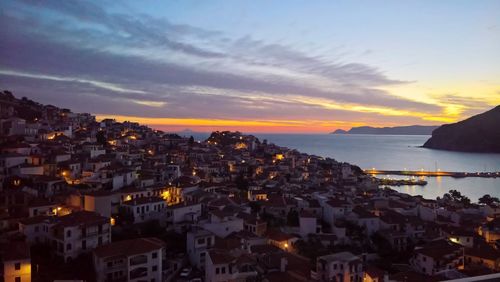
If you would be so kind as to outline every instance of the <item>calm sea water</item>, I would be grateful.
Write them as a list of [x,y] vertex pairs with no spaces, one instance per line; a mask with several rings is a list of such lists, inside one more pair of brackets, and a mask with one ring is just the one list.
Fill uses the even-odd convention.
[[[437,169],[444,171],[471,172],[494,171],[500,171],[500,154],[472,153],[466,153],[427,149],[419,147],[431,136],[385,135],[343,135],[321,134],[253,134],[261,140],[265,139],[275,144],[299,150],[299,151],[324,157],[328,157],[358,165],[364,169],[376,168],[382,170],[418,170],[422,169],[433,171]],[[414,195],[422,195],[427,198],[435,198],[442,195],[451,189],[459,190],[474,201],[485,194],[500,197],[500,178],[465,178],[457,179],[449,177],[427,177],[428,184],[424,186],[406,186],[394,187],[396,190]],[[206,138],[208,134],[197,134],[192,135],[199,140]]]

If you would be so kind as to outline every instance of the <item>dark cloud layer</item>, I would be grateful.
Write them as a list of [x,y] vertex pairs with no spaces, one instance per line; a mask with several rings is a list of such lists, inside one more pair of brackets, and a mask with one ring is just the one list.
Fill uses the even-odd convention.
[[[440,112],[440,107],[397,97],[373,87],[405,83],[387,78],[380,70],[364,64],[331,62],[320,56],[311,56],[284,45],[259,41],[247,36],[235,39],[225,38],[223,33],[186,25],[172,24],[168,20],[152,18],[145,15],[136,16],[110,13],[92,2],[54,1],[24,1],[23,8],[16,13],[5,11],[0,18],[0,36],[2,44],[0,51],[0,69],[16,72],[110,83],[126,90],[118,91],[83,82],[31,77],[22,78],[5,74],[0,77],[3,87],[18,90],[25,95],[54,103],[59,101],[80,110],[87,100],[93,112],[148,116],[233,118],[251,118],[260,117],[298,119],[306,118],[327,119],[336,114],[341,114],[346,118],[354,118],[358,113],[340,110],[328,110],[317,105],[306,105],[296,101],[284,102],[287,96],[292,95],[315,99],[325,99],[334,103],[347,103],[431,113]],[[252,67],[281,68],[297,74],[313,75],[336,86],[325,89],[314,84],[269,72],[242,71],[237,69],[226,69],[227,63],[236,62]],[[179,53],[195,61],[206,62],[206,67],[197,67],[182,61],[160,60],[146,52],[139,54],[127,51],[141,48],[171,57]],[[237,93],[263,93],[271,97],[277,97],[279,102],[264,99],[260,101],[243,96],[223,96],[226,91]],[[185,89],[200,88],[220,89],[220,95],[205,95]],[[133,101],[165,102],[165,107],[147,107]],[[35,17],[30,15],[18,16],[25,9],[41,10],[40,16]],[[43,16],[43,11],[57,12],[61,17],[54,19]],[[88,24],[96,25],[102,28],[91,28]],[[198,45],[188,42],[206,42]]]

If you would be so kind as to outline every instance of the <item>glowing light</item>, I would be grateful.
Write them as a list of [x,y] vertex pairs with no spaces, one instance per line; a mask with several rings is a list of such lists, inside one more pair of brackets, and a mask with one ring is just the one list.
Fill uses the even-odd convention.
[[128,195],[125,197],[125,201],[129,201],[132,200],[132,196],[130,195]]
[[162,198],[165,200],[169,199],[170,197],[170,192],[168,191],[164,191],[162,194]]
[[115,226],[116,222],[115,218],[111,217],[110,220],[110,224],[111,226]]

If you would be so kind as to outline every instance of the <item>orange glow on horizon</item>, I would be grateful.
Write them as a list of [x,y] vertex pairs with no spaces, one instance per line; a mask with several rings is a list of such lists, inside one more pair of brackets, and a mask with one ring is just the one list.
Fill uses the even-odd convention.
[[153,128],[168,131],[180,131],[187,129],[204,132],[209,132],[219,130],[236,130],[245,132],[278,133],[327,133],[339,128],[344,129],[348,129],[354,126],[359,126],[366,125],[366,123],[347,122],[339,121],[309,120],[241,120],[219,119],[176,118],[152,118],[131,116],[96,114],[96,119],[100,120],[107,118],[114,119],[119,122],[128,121],[136,122],[147,125]]

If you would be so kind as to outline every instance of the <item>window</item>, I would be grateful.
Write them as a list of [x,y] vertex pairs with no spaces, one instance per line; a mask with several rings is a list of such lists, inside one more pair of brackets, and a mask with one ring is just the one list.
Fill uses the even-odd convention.
[[158,257],[158,253],[157,252],[153,252],[152,255],[152,257],[153,259]]
[[71,230],[67,230],[66,235],[67,237],[71,237]]
[[110,260],[110,262],[107,262],[107,267],[112,267],[112,263],[113,264]]
[[152,265],[152,270],[153,272],[157,271],[158,268],[155,264],[153,267]]
[[69,242],[66,247],[66,250],[71,250],[72,248],[72,246]]
[[15,282],[21,282],[21,277],[15,277]]
[[336,270],[337,268],[337,264],[333,264],[333,269]]
[[86,250],[86,240],[82,240],[82,249],[85,250]]
[[221,273],[224,274],[225,274],[225,269],[226,271],[225,267],[222,267],[221,269]]
[[15,263],[15,270],[20,270],[21,266],[21,264],[19,263]]
[[215,273],[218,274],[220,273],[220,269],[218,267],[215,269]]
[[34,230],[36,231],[34,232],[39,232],[39,226],[35,226]]
[[198,244],[204,244],[205,242],[205,238],[199,238],[197,241]]

